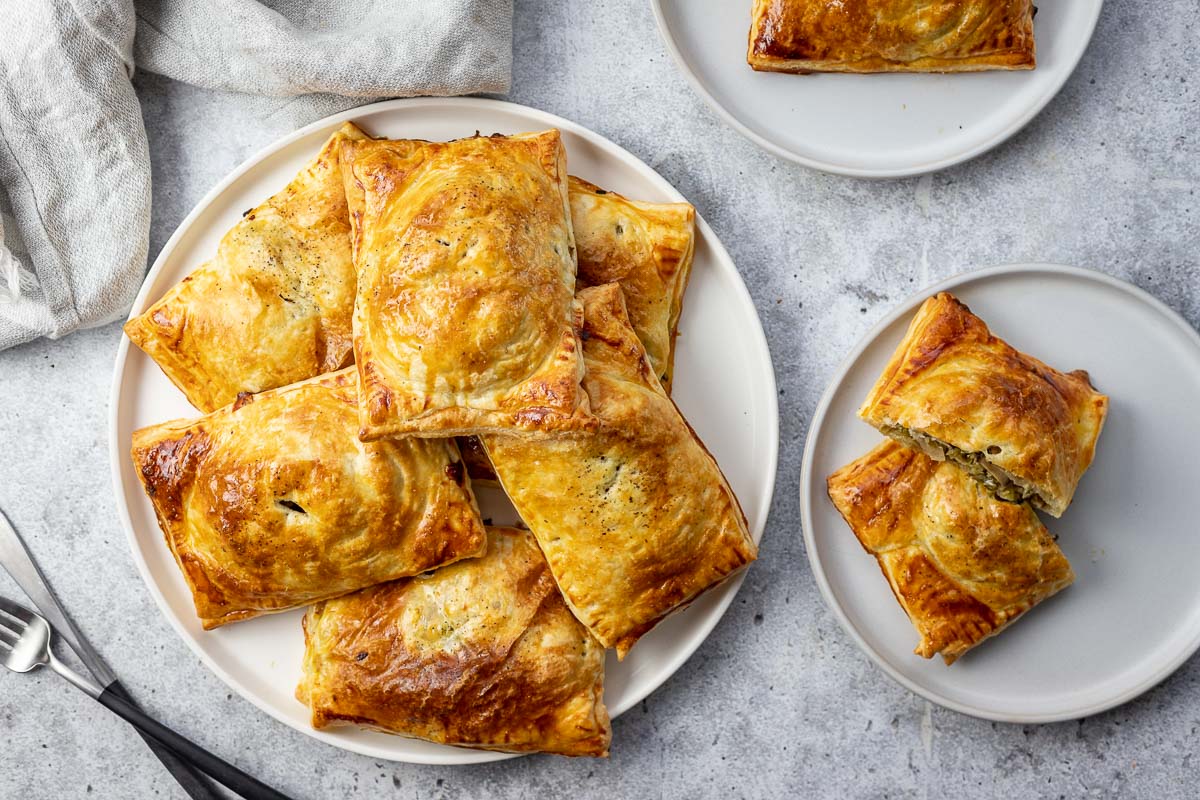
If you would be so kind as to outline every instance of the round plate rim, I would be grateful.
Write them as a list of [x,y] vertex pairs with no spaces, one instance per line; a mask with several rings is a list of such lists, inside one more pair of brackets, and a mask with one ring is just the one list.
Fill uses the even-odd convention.
[[1200,649],[1200,626],[1188,644],[1141,680],[1103,700],[1054,713],[1006,713],[953,700],[908,678],[867,642],[851,621],[834,594],[818,554],[813,532],[812,503],[812,472],[815,453],[832,400],[849,372],[865,352],[887,328],[913,312],[929,296],[969,284],[1021,273],[1062,276],[1091,281],[1119,291],[1147,305],[1184,333],[1200,354],[1200,334],[1180,314],[1146,291],[1125,281],[1102,272],[1054,263],[1021,262],[967,271],[949,277],[907,297],[867,332],[839,365],[822,396],[810,423],[801,466],[800,493],[802,535],[811,571],[826,604],[844,630],[861,650],[891,679],[908,690],[940,706],[966,715],[997,722],[1024,724],[1042,724],[1083,718],[1117,707],[1134,699],[1165,680]]
[[[271,155],[315,131],[378,112],[434,106],[477,108],[522,115],[545,125],[574,133],[618,160],[626,162],[678,202],[687,201],[680,192],[647,163],[599,133],[554,114],[520,104],[489,98],[473,97],[421,98],[392,99],[360,106],[319,119],[275,140],[247,158],[208,191],[177,226],[146,274],[130,311],[129,319],[144,310],[151,289],[179,243],[195,222],[233,183]],[[339,749],[393,762],[444,765],[487,763],[525,755],[445,746],[434,755],[403,756],[367,745],[334,739],[326,733],[294,724],[213,660],[176,617],[160,589],[140,549],[127,501],[121,474],[127,454],[118,437],[122,380],[131,342],[123,333],[118,345],[109,392],[108,427],[110,471],[119,518],[140,577],[174,632],[211,672],[259,710],[292,729]],[[760,542],[766,528],[777,476],[779,440],[778,390],[771,355],[759,313],[734,260],[698,210],[695,216],[697,232],[711,250],[721,272],[728,272],[740,301],[754,312],[758,367],[767,382],[766,409],[769,463],[764,473],[765,492],[757,508],[756,524],[750,532],[756,543]],[[724,616],[745,579],[745,569],[712,591],[723,593],[718,604],[648,682],[644,693],[610,713],[613,720],[656,690],[688,661]]]
[[1000,145],[1021,130],[1040,113],[1059,92],[1075,71],[1093,37],[1103,6],[1103,0],[1096,0],[1093,15],[1087,28],[1083,46],[1079,50],[1070,66],[1048,90],[1007,126],[991,138],[973,147],[942,158],[905,167],[891,168],[863,168],[807,156],[774,142],[750,128],[718,101],[691,67],[670,30],[662,7],[664,0],[650,0],[660,35],[669,53],[695,93],[732,128],[746,138],[777,157],[823,172],[857,178],[880,179],[912,177],[940,171],[977,157]]

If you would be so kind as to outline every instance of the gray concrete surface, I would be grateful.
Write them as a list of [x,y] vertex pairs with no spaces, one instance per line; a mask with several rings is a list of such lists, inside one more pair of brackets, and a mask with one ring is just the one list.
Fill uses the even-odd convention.
[[[914,287],[968,268],[1022,260],[1055,261],[1098,269],[1133,281],[1200,324],[1200,93],[1197,0],[1109,0],[1084,62],[1058,98],[1016,138],[981,159],[931,177],[929,216],[917,205],[918,179],[870,183],[818,174],[769,156],[723,125],[691,91],[663,48],[644,0],[518,1],[513,100],[560,114],[611,137],[657,169],[692,200],[728,247],[754,296],[771,344],[781,393],[782,443],[776,495],[762,553],[725,620],[686,666],[648,701],[616,722],[612,759],[604,762],[532,757],[482,767],[440,768],[378,762],[321,745],[260,713],[205,669],[168,627],[136,574],[114,511],[107,459],[106,399],[119,330],[115,325],[0,354],[0,503],[30,540],[52,583],[132,691],[158,714],[249,770],[299,798],[688,797],[1195,797],[1200,764],[1192,755],[1200,739],[1200,662],[1193,660],[1158,688],[1120,709],[1083,721],[1028,728],[982,722],[931,706],[892,683],[859,652],[826,610],[808,569],[799,532],[797,484],[807,421],[831,372],[855,339]],[[128,728],[51,676],[20,677],[0,674],[0,798],[176,797],[179,791]],[[230,169],[289,127],[269,105],[205,92],[144,74],[137,77],[155,165],[153,254],[197,200]]]

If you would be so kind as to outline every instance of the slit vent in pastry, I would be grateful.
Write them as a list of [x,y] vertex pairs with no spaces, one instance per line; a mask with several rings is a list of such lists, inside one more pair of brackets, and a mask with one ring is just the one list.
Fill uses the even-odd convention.
[[453,439],[419,439],[363,443],[357,438],[358,420],[354,371],[349,369],[240,400],[198,420],[176,420],[134,432],[132,459],[172,552],[193,595],[197,614],[206,629],[311,603],[480,554],[485,546],[485,531]]

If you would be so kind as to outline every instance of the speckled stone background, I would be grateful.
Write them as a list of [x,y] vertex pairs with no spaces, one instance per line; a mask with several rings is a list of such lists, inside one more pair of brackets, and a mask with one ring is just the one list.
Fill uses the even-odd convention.
[[[114,511],[107,458],[107,395],[120,327],[113,325],[0,353],[0,504],[28,539],[60,596],[130,689],[162,718],[297,798],[700,797],[1194,797],[1200,789],[1200,662],[1194,660],[1145,697],[1109,713],[1078,722],[1026,727],[982,722],[935,707],[892,683],[858,651],[826,610],[809,571],[800,538],[797,487],[807,420],[836,364],[874,321],[914,288],[968,268],[1024,260],[1068,263],[1113,273],[1149,290],[1193,322],[1200,323],[1200,69],[1198,0],[1109,0],[1085,60],[1058,98],[1021,133],[989,155],[923,180],[866,182],[818,174],[768,155],[725,126],[692,92],[665,52],[645,0],[517,0],[513,100],[563,115],[610,137],[656,168],[696,205],[731,252],[757,304],[770,342],[780,389],[782,437],[776,495],[762,552],[734,605],[710,639],[672,680],[616,723],[612,758],[604,762],[533,756],[487,766],[452,768],[383,763],[327,747],[274,721],[229,691],[176,637],[139,580]],[[49,674],[29,677],[0,674],[0,798],[177,797],[181,792],[129,728]],[[196,201],[230,169],[293,126],[280,104],[209,93],[143,73],[137,78],[154,162],[153,255]],[[928,190],[928,215],[916,198]]]

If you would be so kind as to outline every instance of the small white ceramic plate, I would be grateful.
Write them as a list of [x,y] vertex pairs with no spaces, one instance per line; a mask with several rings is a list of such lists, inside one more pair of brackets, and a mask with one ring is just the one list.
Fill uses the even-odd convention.
[[669,51],[700,96],[734,128],[772,153],[816,169],[859,177],[896,177],[936,171],[984,153],[1020,130],[1051,100],[1072,73],[1087,46],[1099,16],[1102,0],[1049,0],[1039,3],[1035,24],[1038,66],[1034,71],[994,72],[948,75],[850,75],[828,74],[801,75],[755,72],[746,62],[751,0],[651,0],[660,29]]
[[[811,567],[827,603],[858,645],[899,683],[932,701],[962,713],[1007,722],[1037,723],[1085,717],[1132,699],[1168,676],[1200,646],[1200,548],[1195,509],[1196,453],[1200,451],[1200,336],[1181,317],[1143,291],[1101,273],[1050,265],[1013,265],[960,275],[936,285],[902,303],[866,336],[844,363],[818,406],[807,442],[801,476],[802,524]],[[999,338],[1059,369],[1087,369],[1095,386],[1110,396],[1110,412],[1093,462],[1062,519],[1042,517],[1076,571],[1077,582],[947,668],[939,658],[927,661],[913,654],[918,638],[871,556],[865,553],[826,495],[825,477],[879,443],[881,436],[855,415],[925,297],[949,290],[971,307]]]
[[[117,501],[138,568],[162,610],[184,640],[216,674],[248,700],[284,723],[330,744],[376,758],[437,764],[482,762],[507,757],[501,754],[455,748],[350,728],[318,733],[310,728],[307,709],[292,696],[301,674],[301,610],[265,617],[206,632],[198,624],[189,593],[162,537],[127,454],[134,429],[168,419],[198,415],[149,358],[123,338],[117,356],[110,406],[111,461]],[[313,156],[329,133],[345,120],[353,120],[370,133],[397,138],[453,139],[481,132],[512,133],[556,127],[563,132],[571,173],[640,200],[678,201],[684,198],[648,166],[606,139],[559,117],[518,105],[483,99],[417,99],[383,102],[327,118],[274,143],[235,170],[199,203],[167,243],[148,275],[131,312],[136,315],[211,255],[223,233],[248,209],[278,190]],[[678,342],[674,399],[722,467],[743,506],[756,541],[762,535],[773,490],[778,448],[777,394],[769,352],[754,305],[730,257],[705,222],[698,217],[694,272],[686,297]],[[609,654],[605,699],[614,717],[642,700],[682,665],[715,626],[741,585],[740,577],[706,595],[647,635],[622,663]],[[503,494],[479,491],[481,508],[499,524],[516,520]]]

